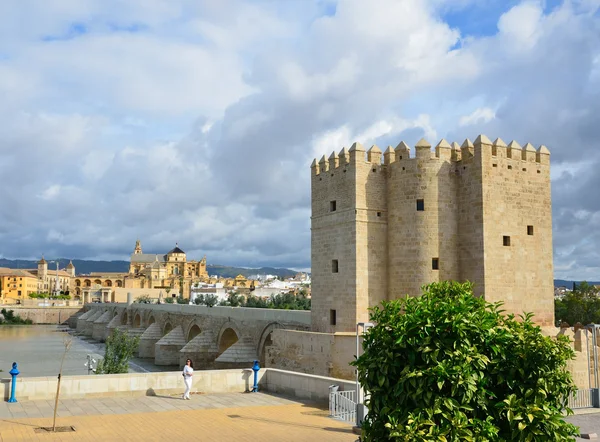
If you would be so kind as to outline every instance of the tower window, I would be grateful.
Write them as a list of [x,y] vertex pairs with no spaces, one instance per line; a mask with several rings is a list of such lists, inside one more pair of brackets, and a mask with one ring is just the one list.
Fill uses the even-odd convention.
[[508,165],[508,168],[509,170],[512,169],[512,165]]
[[529,236],[533,236],[534,234],[534,227],[532,225],[528,225],[527,228],[527,233]]
[[332,273],[338,273],[338,260],[336,259],[334,260],[332,260]]
[[432,258],[432,270],[439,270],[439,258]]
[[377,212],[377,217],[381,217],[381,212]]
[[330,312],[330,325],[336,325],[336,311],[335,309],[331,309]]
[[424,211],[424,200],[422,199],[417,199],[416,203],[417,211]]
[[336,201],[334,200],[332,201],[330,201],[330,212],[332,212],[336,211]]
[[510,236],[503,236],[503,246],[510,246]]

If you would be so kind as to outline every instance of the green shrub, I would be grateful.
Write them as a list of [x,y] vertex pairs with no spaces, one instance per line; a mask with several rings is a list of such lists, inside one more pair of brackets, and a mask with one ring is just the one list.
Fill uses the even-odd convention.
[[5,325],[30,325],[33,323],[31,319],[24,319],[19,316],[15,314],[13,310],[7,310],[3,307],[0,311],[1,316],[0,319],[0,324]]
[[142,295],[138,297],[137,297],[134,302],[137,303],[149,304],[152,303],[152,300],[149,295]]
[[363,344],[364,353],[352,364],[357,366],[360,382],[368,394],[365,402],[369,411],[362,428],[364,441],[573,441],[578,429],[562,419],[567,397],[575,388],[565,364],[575,356],[566,338],[553,339],[542,335],[540,328],[532,324],[531,315],[525,315],[518,322],[513,315],[504,316],[498,304],[492,304],[473,296],[471,283],[442,282],[426,286],[422,296],[385,302],[371,311],[371,319],[376,325],[367,331]]
[[96,374],[110,374],[127,373],[129,369],[129,361],[134,355],[139,345],[139,337],[132,337],[116,328],[111,335],[107,338],[104,358],[97,364]]

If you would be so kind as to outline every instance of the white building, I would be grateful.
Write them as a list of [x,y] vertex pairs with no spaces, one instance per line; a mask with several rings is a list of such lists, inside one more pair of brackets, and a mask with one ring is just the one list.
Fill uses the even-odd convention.
[[191,304],[195,304],[195,300],[198,296],[203,295],[205,296],[210,295],[216,295],[219,301],[226,300],[227,298],[227,290],[224,288],[223,283],[208,284],[206,283],[198,283],[191,286],[190,302]]

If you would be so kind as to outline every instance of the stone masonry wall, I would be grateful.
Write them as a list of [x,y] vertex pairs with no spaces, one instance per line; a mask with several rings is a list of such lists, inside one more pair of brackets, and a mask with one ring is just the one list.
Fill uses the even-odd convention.
[[72,307],[58,307],[32,308],[26,307],[10,306],[9,310],[13,310],[15,314],[24,319],[31,319],[34,324],[67,324],[70,317],[82,310],[82,307],[78,306]]
[[[553,325],[552,237],[549,164],[549,151],[543,146],[536,150],[529,143],[523,148],[513,141],[508,147],[499,139],[493,142],[481,134],[473,143],[468,139],[460,146],[441,140],[432,153],[430,144],[423,139],[416,144],[414,158],[405,142],[394,149],[389,146],[384,155],[376,145],[367,151],[359,144],[312,165],[312,331],[332,333],[355,331],[357,322],[368,321],[368,309],[386,299],[420,295],[422,286],[436,281],[455,280],[473,282],[475,295],[483,295],[488,301],[502,301],[508,313],[534,312],[537,323],[544,326]],[[331,263],[337,259],[337,273]]]

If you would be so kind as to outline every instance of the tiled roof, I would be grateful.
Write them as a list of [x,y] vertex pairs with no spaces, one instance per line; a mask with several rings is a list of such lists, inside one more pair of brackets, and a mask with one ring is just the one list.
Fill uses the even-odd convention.
[[166,260],[166,255],[148,254],[132,254],[131,257],[131,262],[134,263],[151,263],[157,260],[160,262],[165,262]]

